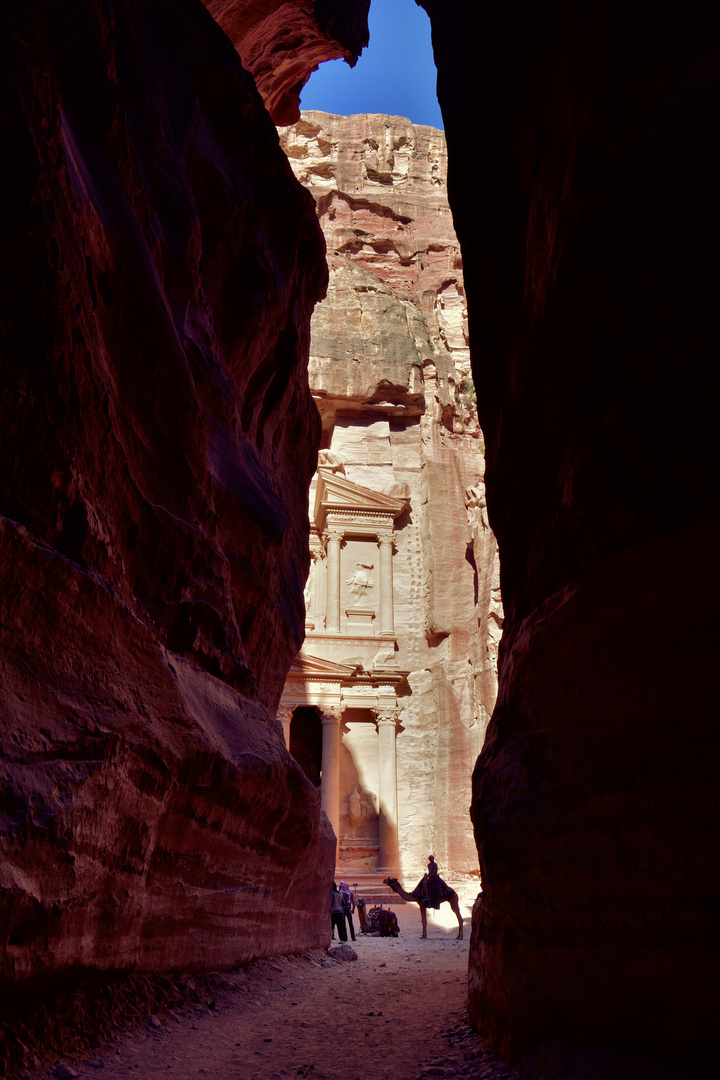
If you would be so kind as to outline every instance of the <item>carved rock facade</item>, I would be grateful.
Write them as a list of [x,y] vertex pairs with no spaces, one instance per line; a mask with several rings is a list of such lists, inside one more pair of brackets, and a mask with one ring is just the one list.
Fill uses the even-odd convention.
[[445,141],[442,132],[397,118],[376,115],[343,117],[307,111],[296,125],[281,131],[281,141],[300,180],[312,190],[327,243],[330,278],[327,297],[314,311],[311,332],[310,382],[323,425],[320,463],[310,500],[312,566],[306,594],[306,641],[289,675],[282,702],[290,747],[317,781],[322,767],[322,801],[339,837],[338,874],[359,882],[364,874],[399,872],[415,884],[432,850],[445,875],[477,892],[477,861],[467,813],[470,796],[470,763],[481,747],[496,691],[496,653],[502,618],[496,549],[484,509],[484,456],[470,376],[462,263],[447,201]]

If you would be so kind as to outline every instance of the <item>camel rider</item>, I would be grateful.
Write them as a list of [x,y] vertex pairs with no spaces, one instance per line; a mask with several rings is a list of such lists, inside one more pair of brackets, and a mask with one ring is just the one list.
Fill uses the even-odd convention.
[[425,883],[428,897],[428,906],[438,910],[440,906],[441,881],[437,864],[434,859],[434,855],[431,854],[428,858],[428,865],[426,881]]

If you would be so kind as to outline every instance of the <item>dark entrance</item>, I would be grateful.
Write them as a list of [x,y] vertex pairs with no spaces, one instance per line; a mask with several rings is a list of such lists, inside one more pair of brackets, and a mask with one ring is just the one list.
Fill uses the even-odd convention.
[[304,706],[300,706],[295,709],[292,717],[290,727],[290,742],[289,749],[291,754],[300,765],[306,775],[316,787],[320,786],[322,762],[322,724],[315,708]]

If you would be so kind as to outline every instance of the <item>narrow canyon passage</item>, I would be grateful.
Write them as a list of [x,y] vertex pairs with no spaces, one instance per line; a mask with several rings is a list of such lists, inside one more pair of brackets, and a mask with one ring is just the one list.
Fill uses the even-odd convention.
[[[441,922],[431,920],[428,940],[420,940],[420,915],[415,905],[395,908],[402,931],[397,939],[359,936],[355,945],[358,961],[340,963],[328,960],[322,950],[311,950],[298,957],[277,957],[257,962],[246,971],[228,974],[211,1010],[205,1001],[180,1013],[160,1014],[161,1025],[132,1032],[87,1059],[71,1063],[78,1076],[101,1076],[107,1080],[134,1076],[195,1080],[200,1076],[247,1080],[303,1075],[346,1080],[412,1080],[431,1060],[444,1059],[454,1072],[466,1064],[460,1038],[478,1040],[467,1031],[458,1032],[458,1046],[449,1049],[441,1034],[464,1022],[469,926],[467,917],[465,941],[456,941],[456,929],[445,929]],[[499,1065],[498,1077],[510,1075],[507,1067]]]
[[85,1080],[99,1076],[106,1080],[205,1080],[281,1080],[300,1076],[323,1080],[554,1080],[710,1080],[710,1076],[684,1063],[550,1041],[512,1066],[494,1055],[485,1039],[467,1024],[467,973],[470,921],[465,907],[465,940],[457,941],[449,912],[430,913],[427,940],[420,940],[420,916],[416,905],[393,906],[401,932],[397,939],[357,935],[357,962],[330,961],[323,949],[311,949],[299,955],[262,958],[243,970],[212,977],[214,992],[206,981],[198,984],[197,1003],[148,1015],[147,1024],[133,1027],[100,1048],[32,1073],[17,1073],[26,1080]]
[[[303,81],[320,61],[342,55],[352,67],[368,41],[368,0],[25,0],[0,6],[0,1078],[119,1076],[493,1080],[682,1080],[670,1059],[701,1061],[720,1076],[717,656],[719,652],[720,214],[720,7],[693,0],[671,8],[614,1],[588,9],[544,0],[416,0],[430,14],[445,135],[397,117],[298,114]],[[334,875],[371,890],[390,873],[413,883],[430,851],[464,900],[484,888],[464,944],[436,923],[430,942],[419,942],[418,911],[401,911],[401,941],[361,940],[353,964],[326,958],[328,890]],[[54,1045],[91,1055],[55,1065]]]

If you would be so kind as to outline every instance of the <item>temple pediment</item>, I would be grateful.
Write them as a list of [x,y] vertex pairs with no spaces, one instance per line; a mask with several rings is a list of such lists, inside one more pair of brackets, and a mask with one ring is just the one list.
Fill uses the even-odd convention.
[[354,686],[362,684],[373,685],[383,683],[394,685],[405,681],[408,673],[400,670],[393,664],[378,662],[380,653],[369,670],[360,663],[350,664],[338,663],[328,659],[311,655],[302,650],[296,655],[288,675],[288,679],[321,680],[341,680],[346,683],[351,681]]
[[404,498],[383,494],[354,483],[336,472],[319,467],[314,512],[314,523],[318,529],[323,529],[328,513],[354,511],[362,515],[376,515],[386,518],[390,526],[406,507],[408,500]]
[[301,650],[295,657],[289,673],[288,678],[323,679],[345,680],[351,678],[357,670],[357,665],[348,665],[334,662],[330,660],[310,655]]

